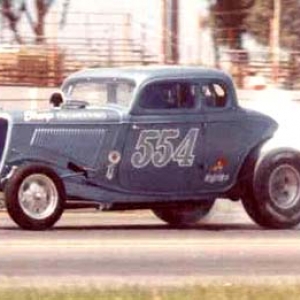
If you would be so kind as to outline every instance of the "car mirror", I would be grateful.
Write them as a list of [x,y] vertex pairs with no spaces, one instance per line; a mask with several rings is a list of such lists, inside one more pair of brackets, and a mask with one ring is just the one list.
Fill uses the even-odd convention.
[[52,106],[55,107],[60,107],[63,102],[63,97],[61,93],[60,92],[56,92],[52,94],[49,101]]

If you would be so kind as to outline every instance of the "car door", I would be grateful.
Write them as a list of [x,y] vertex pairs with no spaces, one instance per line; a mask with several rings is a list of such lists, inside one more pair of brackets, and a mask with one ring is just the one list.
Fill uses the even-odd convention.
[[217,192],[221,192],[227,189],[235,182],[238,171],[249,150],[254,147],[258,140],[261,133],[253,128],[253,121],[248,118],[242,110],[238,108],[232,86],[229,86],[224,82],[214,79],[205,81],[202,86],[205,96],[203,103],[203,109],[205,113],[204,144],[205,142],[205,161],[204,190],[208,192],[212,191]]
[[141,92],[136,104],[136,108],[131,116],[127,139],[124,148],[121,166],[121,173],[120,183],[122,187],[135,192],[144,193],[193,193],[201,189],[201,184],[203,177],[204,152],[203,143],[203,116],[201,112],[201,105],[197,96],[197,85],[191,81],[183,80],[165,80],[148,83]]

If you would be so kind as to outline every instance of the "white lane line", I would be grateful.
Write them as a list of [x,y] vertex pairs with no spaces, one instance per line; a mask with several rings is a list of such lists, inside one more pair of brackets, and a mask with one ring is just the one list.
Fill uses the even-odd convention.
[[125,286],[148,286],[168,287],[172,286],[177,287],[189,285],[198,285],[203,286],[210,285],[215,286],[217,285],[228,286],[240,284],[253,285],[274,285],[283,286],[292,284],[293,285],[299,285],[300,281],[300,276],[295,275],[291,276],[262,275],[258,276],[248,275],[228,275],[224,276],[220,275],[183,276],[173,276],[169,275],[165,276],[150,275],[134,276],[115,276],[66,276],[40,276],[38,280],[33,276],[22,277],[14,276],[0,276],[0,287],[48,287],[52,288],[63,287],[92,287],[112,287],[115,289],[119,287],[121,288]]
[[148,248],[151,249],[191,249],[195,248],[200,249],[208,248],[241,249],[252,249],[259,248],[267,250],[278,248],[290,248],[300,250],[300,240],[296,239],[270,240],[261,238],[253,240],[245,239],[236,239],[232,240],[224,238],[220,239],[208,239],[202,240],[198,238],[194,239],[189,238],[177,239],[172,238],[168,239],[157,239],[153,238],[154,239],[96,239],[85,239],[79,240],[75,239],[57,240],[43,240],[39,239],[23,240],[10,240],[0,245],[0,253],[10,249],[57,249],[61,248],[76,249],[104,249],[119,248],[144,249]]

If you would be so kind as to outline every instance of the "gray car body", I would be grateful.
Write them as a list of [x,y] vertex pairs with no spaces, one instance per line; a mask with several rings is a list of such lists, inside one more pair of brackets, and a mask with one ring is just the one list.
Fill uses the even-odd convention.
[[[99,204],[128,203],[151,203],[157,201],[199,201],[212,198],[228,196],[230,192],[238,183],[240,171],[250,153],[272,137],[278,125],[269,117],[259,113],[241,108],[238,104],[235,90],[231,77],[221,71],[198,68],[164,67],[157,68],[149,67],[140,68],[123,68],[84,70],[72,75],[63,82],[62,90],[65,95],[69,85],[75,82],[100,78],[117,78],[134,82],[135,86],[131,107],[127,108],[111,104],[101,107],[65,107],[39,111],[25,111],[3,112],[0,116],[2,146],[1,168],[2,188],[13,170],[22,165],[36,163],[46,165],[55,171],[63,182],[68,199],[91,201]],[[203,105],[197,105],[191,109],[182,108],[175,111],[164,109],[146,109],[141,107],[139,102],[141,93],[146,86],[154,82],[163,82],[167,80],[200,81],[214,80],[225,86],[227,91],[227,103],[225,107],[212,109]],[[179,136],[171,141],[176,149],[192,127],[198,134],[193,151],[193,163],[189,166],[180,166],[175,162],[171,161],[163,167],[156,167],[151,163],[141,169],[132,166],[132,156],[137,150],[138,141],[142,131],[151,131],[160,132],[167,130],[179,132]],[[220,161],[226,160],[219,169],[214,167]],[[111,155],[117,155],[113,161]],[[156,147],[153,140],[151,146]]]

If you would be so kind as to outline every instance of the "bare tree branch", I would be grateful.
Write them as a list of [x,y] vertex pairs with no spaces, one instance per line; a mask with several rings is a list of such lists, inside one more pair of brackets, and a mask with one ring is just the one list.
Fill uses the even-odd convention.
[[36,36],[36,43],[39,44],[43,43],[44,41],[44,18],[46,14],[46,4],[44,0],[35,0],[35,2],[37,10],[37,22],[35,25],[34,29]]
[[18,42],[16,43],[22,44],[23,42],[23,41],[19,33],[17,28],[17,24],[20,18],[20,13],[18,14],[17,15],[13,8],[10,0],[3,0],[2,3],[2,14],[8,21],[9,26],[13,33],[14,33],[15,39]]
[[31,1],[35,1],[36,11],[37,13],[36,22],[34,22],[34,19],[31,14],[28,10],[26,4],[24,0],[21,6],[18,10],[15,10],[13,6],[13,0],[2,0],[1,6],[2,8],[1,12],[4,17],[8,20],[9,27],[12,31],[14,33],[15,39],[18,43],[22,44],[23,40],[19,33],[17,26],[22,12],[25,12],[26,16],[33,31],[35,35],[35,41],[38,45],[45,42],[45,18],[50,8],[55,1],[56,0],[29,0]]

